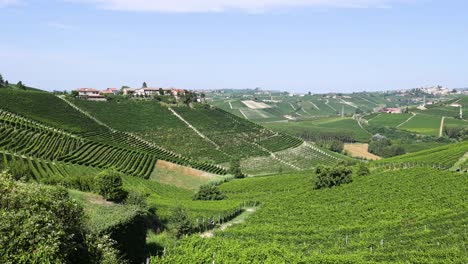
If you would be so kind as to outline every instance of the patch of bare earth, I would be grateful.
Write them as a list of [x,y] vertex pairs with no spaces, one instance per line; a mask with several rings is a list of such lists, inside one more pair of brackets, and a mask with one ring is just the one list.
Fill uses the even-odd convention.
[[379,160],[383,158],[368,152],[368,144],[356,143],[348,143],[344,145],[344,150],[348,152],[352,157],[364,158],[370,160]]
[[271,108],[271,106],[262,102],[257,102],[250,100],[242,101],[242,103],[248,107],[248,108],[253,109],[262,109]]
[[218,178],[219,176],[199,170],[175,164],[170,162],[159,160],[157,162],[151,178],[156,180],[161,183],[166,184],[178,186],[178,187],[188,189],[197,189],[200,185],[205,184]]

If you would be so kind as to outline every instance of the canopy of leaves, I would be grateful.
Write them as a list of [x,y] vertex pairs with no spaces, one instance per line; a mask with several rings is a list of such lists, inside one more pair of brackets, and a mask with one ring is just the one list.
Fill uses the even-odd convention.
[[94,178],[96,191],[106,199],[110,201],[114,201],[119,202],[123,201],[126,197],[127,193],[123,189],[122,174],[116,171],[111,170],[107,170],[102,172]]
[[211,184],[207,184],[209,185],[202,185],[197,193],[194,195],[193,200],[222,200],[226,198],[226,195],[221,192],[218,187],[218,186]]
[[330,188],[334,186],[338,186],[342,184],[347,184],[352,182],[352,170],[349,168],[341,165],[336,167],[320,166],[316,167],[315,173],[317,178],[315,182],[315,188],[317,189],[326,188]]

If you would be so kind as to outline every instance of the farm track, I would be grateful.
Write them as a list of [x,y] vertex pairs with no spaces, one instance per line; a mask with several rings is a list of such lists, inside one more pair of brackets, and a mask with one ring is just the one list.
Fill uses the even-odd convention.
[[66,99],[64,96],[56,96],[61,99],[73,108],[80,112],[100,125],[105,127],[112,131],[113,132],[117,131],[116,130],[110,127],[110,126],[99,120],[87,112],[83,110],[71,102],[67,100]]
[[205,135],[198,130],[187,121],[174,110],[170,107],[168,109],[179,119],[183,122],[198,135],[202,138],[204,139],[215,146],[217,148],[215,149],[220,149],[220,146],[210,139]]
[[398,128],[405,124],[415,117],[417,114],[413,113],[411,114],[413,115],[406,120],[400,124],[395,127]]
[[439,137],[442,137],[443,135],[443,130],[445,118],[445,117],[444,115],[441,119],[441,121],[439,131]]
[[248,118],[245,114],[241,109],[239,109],[240,113],[244,116],[244,118],[248,120]]
[[276,160],[280,162],[297,170],[302,170],[302,169],[292,164],[277,157],[274,153],[258,144],[254,142],[253,144],[264,151],[270,154],[271,157]]
[[245,222],[246,218],[253,214],[257,211],[257,207],[248,207],[243,209],[245,210],[239,215],[233,219],[227,222],[222,224],[215,228],[200,234],[200,237],[205,238],[209,238],[214,237],[215,233],[215,231],[223,231],[232,226],[238,224]]

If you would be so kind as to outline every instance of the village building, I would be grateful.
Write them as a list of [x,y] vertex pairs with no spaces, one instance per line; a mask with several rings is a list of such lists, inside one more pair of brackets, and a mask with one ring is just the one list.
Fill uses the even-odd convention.
[[397,114],[401,114],[403,112],[401,108],[384,108],[379,111],[380,112],[384,113]]
[[104,95],[114,95],[118,94],[118,89],[116,88],[108,88],[105,90],[99,91],[99,94]]

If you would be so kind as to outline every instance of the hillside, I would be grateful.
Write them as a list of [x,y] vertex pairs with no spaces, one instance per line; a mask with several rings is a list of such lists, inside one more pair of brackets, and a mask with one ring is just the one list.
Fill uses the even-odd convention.
[[406,262],[429,263],[464,263],[468,257],[464,248],[464,227],[466,223],[468,209],[462,197],[466,196],[468,183],[465,175],[428,169],[411,169],[394,172],[380,173],[365,177],[356,177],[351,184],[324,190],[313,190],[311,176],[306,174],[296,174],[272,177],[255,178],[223,184],[221,188],[229,196],[229,200],[242,200],[253,199],[258,200],[261,204],[257,211],[242,223],[215,233],[213,238],[199,238],[195,236],[179,241],[177,247],[167,248],[168,255],[154,260],[164,263],[193,262],[197,261],[226,263],[237,262],[271,263],[276,262],[307,263],[367,263],[382,262],[389,263]]
[[[115,100],[103,103],[80,100],[73,100],[73,104],[112,128],[127,132],[172,151],[202,161],[218,164],[225,164],[233,159],[241,159],[244,169],[249,173],[260,174],[265,166],[257,163],[254,168],[250,168],[253,161],[263,158],[267,160],[272,159],[279,161],[287,168],[297,170],[311,168],[291,164],[280,157],[282,152],[300,147],[303,141],[284,133],[274,132],[262,126],[231,114],[220,109],[200,104],[196,104],[191,107],[183,106],[170,106],[151,101]],[[306,158],[313,159],[326,159],[326,155],[312,149]]]

